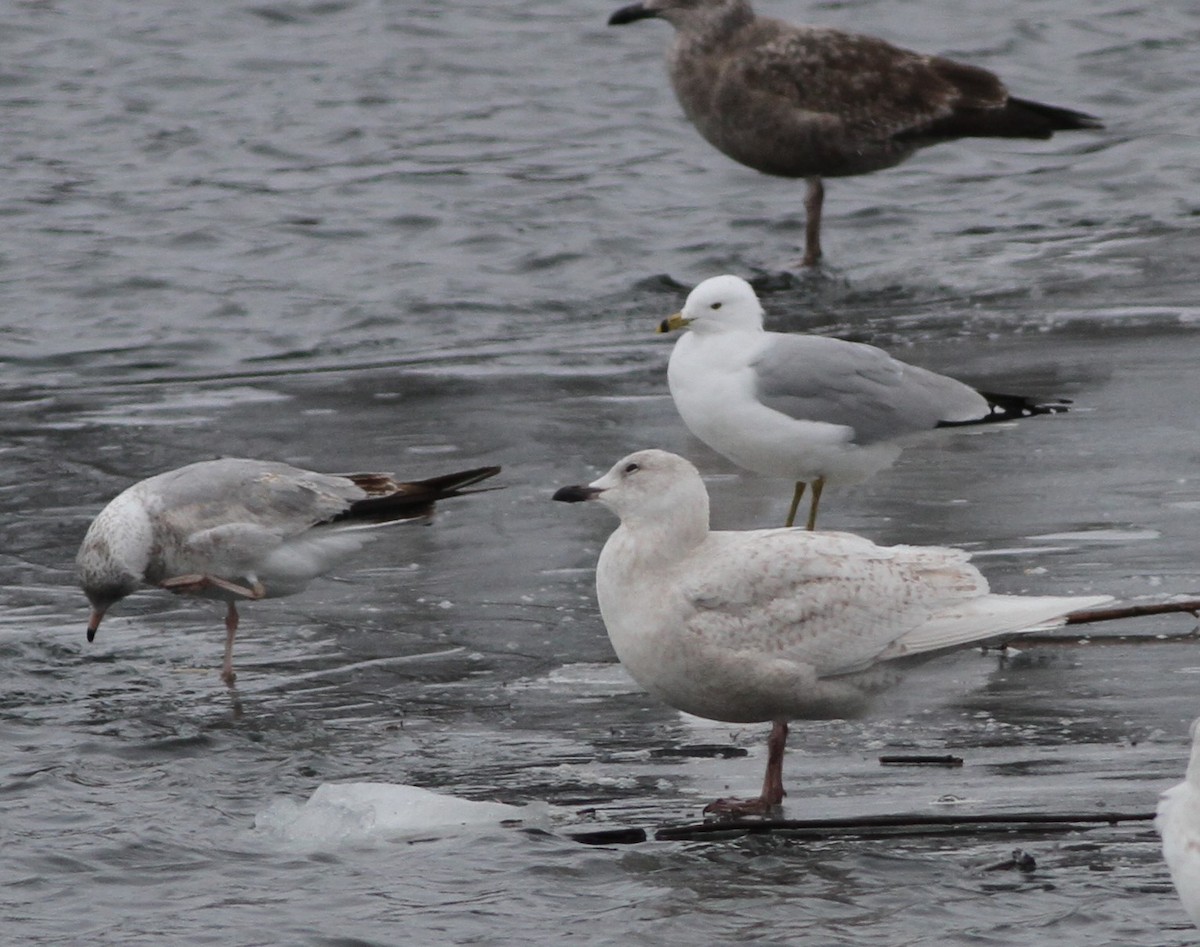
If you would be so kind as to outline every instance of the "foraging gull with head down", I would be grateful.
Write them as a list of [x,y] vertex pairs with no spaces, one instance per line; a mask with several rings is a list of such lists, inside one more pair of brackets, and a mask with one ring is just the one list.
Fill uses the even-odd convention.
[[500,472],[500,467],[484,467],[414,482],[400,482],[387,473],[322,474],[279,463],[229,458],[196,463],[142,480],[122,492],[99,513],[87,531],[76,559],[83,589],[92,607],[86,634],[91,642],[108,608],[144,585],[226,602],[226,639],[222,676],[229,685],[235,680],[231,653],[238,624],[237,602],[290,595],[303,590],[313,579],[335,568],[372,538],[370,528],[430,516],[436,501],[464,494],[465,489]]

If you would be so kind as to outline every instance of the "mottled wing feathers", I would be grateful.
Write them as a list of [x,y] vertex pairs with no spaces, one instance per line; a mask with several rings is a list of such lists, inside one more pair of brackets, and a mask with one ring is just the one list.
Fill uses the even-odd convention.
[[[817,27],[799,27],[777,20],[759,18],[726,46],[717,48],[706,57],[705,68],[716,71],[709,102],[693,101],[689,110],[694,121],[703,124],[702,114],[761,116],[773,113],[782,138],[805,143],[814,154],[831,161],[838,152],[847,170],[830,169],[825,173],[851,173],[864,158],[855,149],[894,154],[894,161],[913,148],[963,136],[1048,138],[1057,130],[1103,127],[1096,118],[1077,111],[1011,97],[1003,82],[988,70],[936,56],[928,56],[897,47],[876,37]],[[795,174],[782,153],[774,154],[759,150],[767,173]],[[704,88],[703,80],[695,80],[694,88]],[[737,147],[727,140],[726,150]]]
[[737,63],[730,66],[730,77],[773,92],[803,112],[830,115],[847,131],[882,139],[925,126],[950,114],[964,93],[955,80],[969,78],[966,89],[977,101],[1001,104],[1008,93],[998,78],[983,70],[961,65],[961,75],[934,66],[930,58],[902,49],[879,38],[820,28],[798,28],[779,21],[761,19],[746,33],[746,44],[737,48]]
[[986,594],[987,584],[962,551],[932,547],[879,547],[860,537],[839,533],[768,530],[745,533],[712,533],[683,580],[683,593],[693,610],[685,622],[687,630],[716,647],[785,659],[813,667],[820,678],[850,673],[870,667],[891,644],[921,626],[947,605]]

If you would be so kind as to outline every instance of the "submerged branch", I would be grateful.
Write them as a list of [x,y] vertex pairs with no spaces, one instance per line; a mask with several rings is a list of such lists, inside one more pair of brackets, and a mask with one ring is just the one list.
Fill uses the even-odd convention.
[[570,834],[571,838],[582,843],[598,845],[638,843],[652,838],[657,841],[693,841],[751,834],[778,834],[790,838],[819,841],[848,837],[867,839],[922,836],[1043,835],[1077,832],[1125,823],[1150,823],[1155,813],[1094,813],[1045,813],[893,815],[877,815],[838,819],[793,820],[789,819],[730,819],[667,826],[654,830],[626,827]]

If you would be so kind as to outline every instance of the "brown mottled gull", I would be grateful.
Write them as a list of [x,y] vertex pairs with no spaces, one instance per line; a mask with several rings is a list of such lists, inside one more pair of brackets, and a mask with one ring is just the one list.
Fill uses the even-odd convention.
[[752,800],[718,800],[705,811],[760,814],[783,803],[782,762],[789,720],[844,717],[862,711],[873,693],[890,684],[897,664],[993,637],[1061,624],[1068,613],[1108,602],[1110,597],[1032,597],[989,594],[988,583],[960,549],[878,545],[852,534],[784,529],[710,532],[708,494],[695,467],[678,455],[648,449],[627,456],[591,485],[560,488],[553,499],[569,502],[598,499],[622,521],[601,552],[595,575],[600,612],[617,656],[636,682],[671,706],[694,715],[727,722],[773,722],[762,795]]
[[820,225],[824,192],[822,178],[862,174],[897,165],[921,147],[964,137],[1049,138],[1055,131],[1102,127],[1097,119],[1081,112],[1012,97],[998,76],[980,68],[895,47],[882,39],[825,28],[798,26],[755,15],[747,0],[645,0],[615,11],[608,23],[618,25],[646,18],[667,19],[678,31],[668,57],[671,82],[685,113],[706,140],[733,159],[765,174],[807,179],[805,266],[815,265],[821,256]]
[[1068,411],[1067,402],[1040,403],[1024,396],[981,392],[953,378],[900,361],[874,346],[831,338],[764,331],[762,307],[751,285],[739,276],[725,275],[706,279],[691,291],[682,310],[660,323],[659,332],[687,328],[671,353],[667,380],[675,404],[686,426],[695,436],[739,466],[763,475],[789,478],[796,484],[786,525],[792,525],[807,482],[813,484],[807,528],[814,529],[823,487],[859,483],[893,464],[908,443],[936,429],[997,422]]
[[399,482],[389,474],[322,474],[279,463],[231,458],[196,463],[140,481],[117,496],[98,515],[86,533],[77,557],[82,587],[92,607],[86,634],[91,642],[109,607],[144,585],[227,602],[223,680],[233,683],[232,647],[238,624],[237,601],[290,595],[303,590],[313,579],[335,568],[370,539],[369,528],[430,516],[436,501],[461,495],[464,489],[499,473],[500,467],[485,467],[414,482]]

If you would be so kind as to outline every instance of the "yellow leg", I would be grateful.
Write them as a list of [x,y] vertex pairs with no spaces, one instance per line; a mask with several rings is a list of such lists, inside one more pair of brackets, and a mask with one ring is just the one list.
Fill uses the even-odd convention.
[[798,507],[803,496],[806,486],[805,481],[798,481],[795,485],[794,494],[785,526],[789,528],[793,526]]
[[810,511],[806,528],[810,531],[815,530],[819,502],[825,483],[824,478],[818,478],[813,482],[812,489]]

